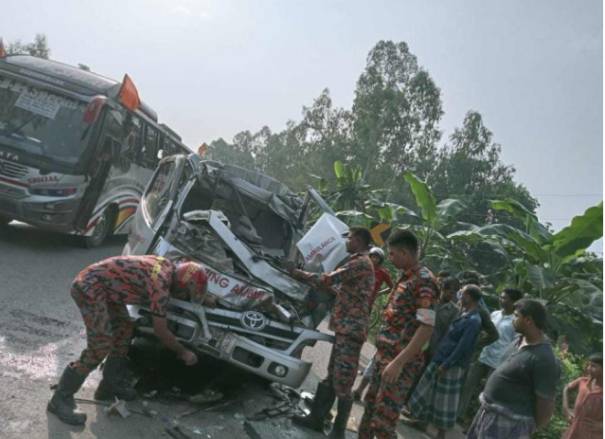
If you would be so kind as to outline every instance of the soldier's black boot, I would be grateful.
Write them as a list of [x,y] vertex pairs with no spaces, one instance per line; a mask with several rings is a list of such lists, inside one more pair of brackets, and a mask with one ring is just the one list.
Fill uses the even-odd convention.
[[116,398],[123,400],[130,401],[137,398],[137,394],[129,379],[128,360],[124,357],[118,357],[108,356],[103,367],[103,377],[94,395],[95,400],[112,401]]
[[73,396],[80,388],[87,376],[81,375],[69,366],[67,366],[64,371],[61,377],[57,387],[51,399],[47,405],[47,410],[55,415],[62,421],[71,425],[84,425],[86,421],[86,414],[75,411],[75,402]]
[[311,413],[307,416],[301,416],[295,415],[292,419],[295,424],[323,433],[325,420],[330,411],[335,400],[335,394],[332,385],[322,382],[320,382],[317,388],[311,409]]
[[330,439],[346,439],[346,428],[352,407],[353,403],[353,399],[348,399],[344,400],[339,397],[337,408],[337,415],[334,422],[332,430],[329,436]]

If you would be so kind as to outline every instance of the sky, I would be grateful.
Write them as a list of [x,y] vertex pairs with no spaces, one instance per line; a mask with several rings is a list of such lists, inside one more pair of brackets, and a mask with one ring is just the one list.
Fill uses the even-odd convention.
[[[558,0],[403,0],[399,1],[283,0],[232,1],[222,0],[105,0],[101,2],[74,0],[3,0],[0,9],[0,35],[6,41],[30,42],[38,32],[47,35],[52,58],[71,64],[84,63],[96,72],[120,80],[126,72],[133,78],[142,98],[156,110],[160,120],[175,129],[192,148],[220,137],[229,140],[242,130],[258,131],[264,124],[274,131],[284,130],[287,120],[301,120],[302,105],[309,105],[327,87],[336,106],[351,108],[357,79],[365,67],[367,53],[379,40],[405,41],[440,89],[444,113],[441,121],[442,143],[461,125],[467,110],[479,111],[502,149],[502,161],[515,167],[517,181],[524,184],[539,201],[538,217],[558,230],[603,198],[603,8],[601,0],[562,1]],[[602,253],[602,240],[591,248]]]

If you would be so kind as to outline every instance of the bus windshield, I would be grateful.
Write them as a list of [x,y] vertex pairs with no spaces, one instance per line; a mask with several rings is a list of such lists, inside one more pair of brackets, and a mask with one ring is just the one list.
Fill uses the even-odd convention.
[[58,162],[64,165],[75,165],[84,151],[86,143],[84,137],[88,137],[89,127],[83,120],[86,104],[68,97],[53,93],[18,82],[0,77],[0,143],[30,154],[43,157],[49,161]]

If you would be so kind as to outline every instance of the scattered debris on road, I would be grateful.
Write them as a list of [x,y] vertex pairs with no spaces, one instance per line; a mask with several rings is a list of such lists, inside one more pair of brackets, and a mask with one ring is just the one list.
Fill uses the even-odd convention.
[[113,414],[117,414],[123,418],[128,418],[131,414],[126,405],[125,401],[116,398],[115,402],[110,405],[104,409],[105,413],[109,416]]

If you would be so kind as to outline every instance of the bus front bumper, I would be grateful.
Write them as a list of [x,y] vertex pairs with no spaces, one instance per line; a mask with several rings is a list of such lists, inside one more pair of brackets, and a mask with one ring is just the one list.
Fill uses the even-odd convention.
[[72,233],[76,215],[81,198],[64,198],[58,199],[53,197],[31,196],[20,198],[7,197],[0,186],[0,216],[7,218],[24,222],[40,228],[66,233]]

